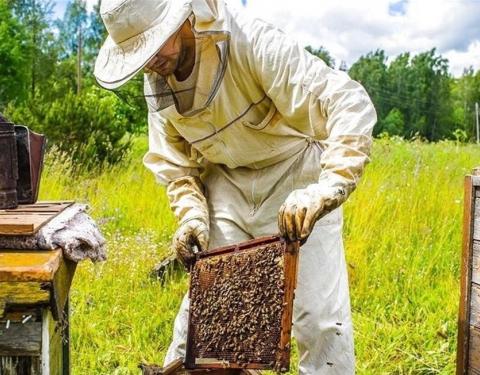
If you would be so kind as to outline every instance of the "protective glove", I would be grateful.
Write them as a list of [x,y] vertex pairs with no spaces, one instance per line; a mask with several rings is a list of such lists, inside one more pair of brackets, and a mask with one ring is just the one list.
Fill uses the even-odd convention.
[[195,260],[195,246],[198,251],[204,251],[208,249],[209,235],[209,225],[200,219],[192,219],[182,223],[175,233],[172,244],[177,257],[189,271]]
[[345,201],[347,195],[344,187],[336,187],[324,186],[320,184],[312,184],[303,189],[298,189],[291,192],[281,207],[278,214],[278,224],[281,235],[293,242],[298,240],[304,243],[312,231],[316,221],[339,206]]
[[203,185],[198,177],[186,176],[169,182],[167,189],[167,195],[169,198],[172,209],[179,222],[179,227],[174,236],[172,246],[178,258],[185,266],[188,270],[191,266],[195,257],[194,252],[195,245],[199,251],[204,251],[208,249],[209,235],[209,222],[208,205],[203,190]]

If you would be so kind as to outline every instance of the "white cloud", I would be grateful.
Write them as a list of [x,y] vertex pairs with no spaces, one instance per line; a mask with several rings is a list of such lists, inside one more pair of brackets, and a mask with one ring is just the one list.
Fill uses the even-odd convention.
[[[338,63],[344,59],[350,67],[360,56],[377,49],[384,49],[387,55],[393,58],[400,53],[409,51],[414,54],[436,48],[438,53],[449,59],[451,72],[456,76],[460,75],[465,67],[472,66],[476,69],[480,69],[480,0],[301,0],[247,0],[247,7],[243,8],[240,0],[227,0],[234,6],[245,9],[250,14],[276,24],[304,44],[316,47],[325,46]],[[57,16],[62,16],[67,0],[58,0],[55,12]],[[87,6],[90,11],[98,0],[87,0]]]
[[[247,12],[273,23],[291,34],[304,44],[310,44],[316,47],[325,46],[337,61],[345,60],[349,66],[362,55],[379,48],[384,49],[387,55],[393,58],[400,53],[409,51],[414,54],[436,48],[438,53],[449,59],[451,71],[454,75],[460,75],[465,67],[472,65],[476,69],[480,69],[480,0],[321,0],[248,0]],[[240,7],[241,0],[228,0],[232,5]]]
[[476,40],[469,45],[467,50],[463,52],[454,50],[451,50],[443,55],[449,59],[450,65],[452,71],[458,72],[458,75],[462,73],[464,68],[467,68],[471,66],[477,69],[480,68],[479,64],[480,60],[480,41]]

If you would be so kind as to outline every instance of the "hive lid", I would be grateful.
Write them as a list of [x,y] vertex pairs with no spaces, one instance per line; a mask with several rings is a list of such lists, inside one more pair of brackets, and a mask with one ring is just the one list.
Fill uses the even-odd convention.
[[42,227],[68,207],[75,203],[72,201],[46,201],[33,204],[25,205],[20,205],[14,209],[8,209],[0,210],[0,235],[8,236],[27,235],[33,235]]
[[54,276],[60,265],[62,257],[62,249],[52,251],[16,250],[0,250],[0,282],[44,282],[53,281]]

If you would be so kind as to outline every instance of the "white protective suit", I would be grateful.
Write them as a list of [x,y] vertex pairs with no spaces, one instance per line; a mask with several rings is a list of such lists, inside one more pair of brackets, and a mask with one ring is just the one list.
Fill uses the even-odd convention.
[[[257,237],[278,233],[277,216],[280,207],[291,192],[311,184],[319,184],[325,192],[342,188],[344,201],[355,187],[367,162],[371,143],[371,132],[376,120],[375,110],[365,90],[345,73],[333,70],[278,29],[262,21],[249,19],[229,9],[219,0],[212,13],[215,26],[230,35],[230,50],[225,72],[215,97],[206,109],[190,117],[181,116],[173,105],[161,111],[149,113],[149,152],[145,155],[144,163],[167,188],[172,207],[181,224],[193,219],[202,220],[210,224],[210,249]],[[294,333],[299,347],[299,368],[301,374],[333,374],[346,375],[354,373],[354,353],[347,273],[342,241],[342,213],[339,207],[320,219],[300,252],[299,274],[294,307]],[[188,300],[186,295],[175,322],[173,341],[164,360],[166,364],[185,354]],[[209,33],[208,22],[194,27],[203,27],[203,32]],[[207,12],[213,8],[205,7],[199,11]]]

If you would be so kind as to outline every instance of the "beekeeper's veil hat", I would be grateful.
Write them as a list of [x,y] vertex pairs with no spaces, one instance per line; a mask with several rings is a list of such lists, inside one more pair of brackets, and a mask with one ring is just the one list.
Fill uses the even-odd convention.
[[116,90],[134,77],[153,57],[173,34],[178,31],[187,19],[192,20],[192,31],[196,40],[196,59],[195,68],[190,81],[192,87],[177,89],[174,77],[163,77],[151,73],[145,74],[144,88],[149,110],[160,110],[175,103],[180,113],[187,115],[197,112],[207,106],[215,94],[225,70],[228,54],[228,44],[230,29],[226,16],[224,0],[103,0],[100,9],[101,16],[109,34],[97,57],[94,73],[100,85],[111,90]]
[[102,0],[100,8],[100,13],[109,35],[100,50],[96,61],[94,73],[100,85],[109,89],[115,89],[126,82],[145,66],[148,62],[165,43],[169,37],[179,29],[192,12],[191,1],[183,0]]

